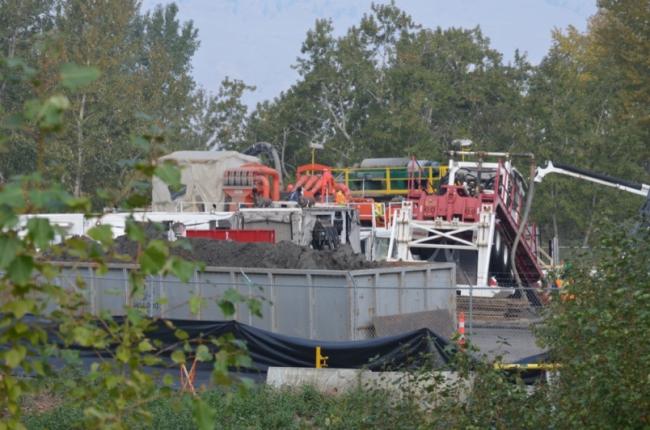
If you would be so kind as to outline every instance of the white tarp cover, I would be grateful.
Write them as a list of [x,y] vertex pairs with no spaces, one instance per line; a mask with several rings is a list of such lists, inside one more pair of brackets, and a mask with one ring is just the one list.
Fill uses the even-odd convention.
[[173,198],[167,185],[157,177],[153,177],[152,188],[152,211],[173,211],[177,210],[190,211],[210,211],[213,204],[217,204],[217,210],[224,210],[219,204],[224,201],[223,184],[223,178],[225,170],[238,167],[246,163],[259,162],[258,157],[248,156],[235,151],[177,151],[160,158],[160,161],[171,160],[175,161],[181,170],[181,181],[185,188],[185,192]]

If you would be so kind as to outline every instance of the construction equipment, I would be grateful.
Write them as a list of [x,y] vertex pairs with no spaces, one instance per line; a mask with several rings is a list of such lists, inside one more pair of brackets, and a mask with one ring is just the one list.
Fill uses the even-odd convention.
[[542,182],[543,178],[548,174],[555,173],[564,175],[611,187],[630,193],[647,198],[640,210],[640,214],[642,219],[642,224],[647,225],[650,220],[650,185],[613,177],[608,175],[598,173],[568,165],[547,161],[546,167],[538,167],[536,171],[535,182]]
[[[352,197],[359,198],[373,198],[376,202],[388,201],[396,197],[406,197],[409,191],[408,183],[410,158],[380,158],[363,160],[358,168],[340,168],[332,169],[333,174],[338,182],[347,186]],[[447,173],[447,166],[441,166],[438,162],[426,160],[417,160],[421,170],[420,178],[423,188],[428,186],[435,191]]]
[[[410,167],[408,198],[401,209],[408,216],[392,216],[393,222],[388,258],[456,262],[457,266],[457,282],[463,294],[471,294],[470,289],[477,288],[472,294],[490,297],[510,292],[518,277],[524,286],[534,286],[543,276],[543,270],[538,258],[537,233],[535,225],[527,223],[525,218],[528,187],[524,178],[512,164],[512,158],[531,154],[518,154],[462,151],[452,151],[445,182],[435,194],[423,186],[421,180],[421,170],[416,164]],[[497,283],[489,282],[491,278],[497,279]]]
[[328,166],[315,163],[299,166],[296,171],[296,180],[295,184],[289,186],[290,190],[294,190],[300,187],[302,188],[304,197],[322,203],[333,202],[337,191],[341,191],[346,196],[346,201],[349,199],[350,193],[346,185],[336,182],[332,173],[332,169]]
[[270,206],[271,202],[280,200],[280,184],[279,171],[259,163],[248,163],[237,168],[227,169],[224,174],[224,180],[223,191],[226,196],[225,200],[229,207],[228,210],[235,210],[241,206],[250,207],[250,206],[263,207]]
[[283,174],[282,164],[278,153],[274,146],[267,142],[257,142],[246,149],[242,152],[244,155],[255,156],[265,155],[273,160],[274,166],[279,175],[279,180],[280,188],[284,187],[283,186]]
[[321,250],[327,248],[331,250],[338,249],[341,243],[339,236],[339,233],[335,225],[322,222],[318,219],[314,226],[312,233],[313,238],[311,244],[314,249]]

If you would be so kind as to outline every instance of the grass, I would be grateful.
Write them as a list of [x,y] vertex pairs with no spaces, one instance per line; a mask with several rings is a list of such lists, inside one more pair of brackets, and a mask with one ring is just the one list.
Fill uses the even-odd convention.
[[[423,423],[424,416],[407,401],[395,403],[382,392],[358,391],[335,396],[322,394],[309,387],[296,390],[277,390],[264,386],[258,386],[243,392],[210,391],[202,394],[202,398],[216,411],[215,429],[292,429],[317,428],[347,429],[362,428],[412,428]],[[190,399],[186,397],[179,397],[174,399],[164,399],[153,402],[147,407],[153,419],[150,423],[136,422],[131,424],[129,428],[140,429],[195,429],[196,425],[193,419]],[[36,412],[25,417],[25,423],[28,429],[61,429],[82,428],[83,413],[81,407],[65,403],[44,412]]]

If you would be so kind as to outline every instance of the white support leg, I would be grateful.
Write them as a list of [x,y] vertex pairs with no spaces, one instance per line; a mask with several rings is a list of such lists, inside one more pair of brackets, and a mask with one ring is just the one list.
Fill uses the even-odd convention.
[[483,288],[488,286],[489,266],[492,247],[492,239],[494,234],[495,224],[495,215],[491,205],[483,205],[479,217],[479,224],[477,232],[476,243],[478,250],[477,281],[477,287]]
[[412,206],[409,201],[404,203],[398,215],[396,222],[396,226],[397,232],[396,236],[397,250],[397,260],[405,261],[412,260],[412,256],[409,247],[409,243],[412,238],[411,232],[412,212]]

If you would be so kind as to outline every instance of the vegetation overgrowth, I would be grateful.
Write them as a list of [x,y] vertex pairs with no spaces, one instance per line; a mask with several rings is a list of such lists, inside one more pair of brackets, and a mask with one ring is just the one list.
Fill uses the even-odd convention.
[[[177,367],[193,359],[214,363],[212,377],[217,384],[226,385],[233,383],[227,370],[251,364],[245,345],[230,336],[210,337],[199,345],[190,344],[187,333],[177,328],[174,332],[177,343],[165,349],[147,335],[155,323],[137,303],[144,297],[146,276],[171,275],[187,283],[200,265],[170,254],[170,248],[185,245],[182,241],[172,243],[152,237],[130,216],[125,223],[125,236],[137,243],[136,266],[129,271],[129,302],[124,308],[124,319],[117,319],[105,312],[98,315],[91,312],[85,280],[79,275],[71,286],[56,282],[62,269],[42,256],[62,250],[83,260],[94,262],[99,273],[105,273],[107,261],[119,259],[113,248],[114,237],[110,225],[97,224],[85,232],[92,241],[74,237],[65,240],[60,247],[52,247],[55,240],[65,237],[66,232],[45,218],[26,216],[41,213],[77,211],[91,217],[91,200],[85,197],[75,197],[58,184],[36,174],[12,177],[0,187],[0,429],[22,429],[25,396],[37,391],[43,380],[61,370],[52,366],[53,360],[65,360],[67,345],[107,351],[108,357],[94,361],[81,380],[72,380],[65,398],[82,405],[80,428],[128,428],[132,422],[149,422],[153,418],[145,406],[153,401],[173,395],[171,374],[160,378],[145,371],[145,366],[162,365],[167,358]],[[2,65],[11,69],[12,76],[31,88],[35,96],[10,118],[14,126],[31,131],[40,145],[51,144],[64,129],[65,113],[73,106],[65,92],[82,92],[102,75],[96,67],[62,64],[51,88],[44,81],[39,70],[32,69],[23,62],[5,60]],[[165,131],[155,124],[151,124],[142,134],[132,138],[147,150],[142,157],[133,161],[124,187],[116,192],[103,194],[103,200],[131,210],[142,206],[148,197],[151,178],[155,175],[173,188],[180,187],[180,172],[172,163],[158,163],[159,147],[165,142]],[[242,297],[236,290],[229,290],[217,301],[225,316],[232,316],[236,302],[244,301],[253,315],[259,315],[260,305],[253,297]],[[209,428],[210,410],[199,397],[193,400],[193,418],[198,428]],[[190,297],[188,305],[191,312],[197,313],[202,305],[200,297]],[[167,327],[175,328],[171,321],[166,321]],[[40,157],[39,166],[46,161]]]
[[[330,22],[321,20],[307,36],[298,65],[300,79],[290,90],[247,115],[239,99],[246,85],[235,81],[224,82],[224,92],[212,98],[194,87],[188,64],[198,40],[192,25],[179,23],[173,4],[142,16],[135,1],[44,1],[0,2],[2,144],[0,208],[0,428],[158,428],[171,425],[205,429],[218,427],[453,428],[642,428],[650,426],[650,344],[646,329],[650,324],[650,239],[644,227],[631,234],[610,221],[606,230],[595,228],[603,220],[617,221],[625,211],[617,197],[557,181],[539,197],[538,219],[558,232],[601,247],[566,273],[563,292],[555,292],[538,336],[560,366],[551,383],[530,390],[517,379],[484,363],[470,371],[460,355],[452,368],[473,386],[464,401],[457,396],[464,385],[435,391],[438,401],[427,410],[406,388],[401,398],[373,389],[339,396],[322,395],[308,389],[281,393],[264,388],[232,390],[223,387],[235,384],[227,370],[252,364],[243,344],[227,337],[194,346],[180,329],[175,332],[178,342],[172,352],[146,337],[152,322],[138,306],[127,306],[125,322],[89,313],[82,277],[72,289],[56,283],[60,268],[40,258],[62,232],[45,219],[20,217],[26,213],[79,211],[90,216],[96,208],[119,207],[128,210],[147,205],[153,175],[177,188],[180,175],[175,166],[157,162],[159,155],[173,148],[203,147],[208,141],[224,148],[238,148],[253,140],[269,140],[281,150],[287,171],[307,159],[305,141],[324,141],[335,158],[348,161],[367,155],[396,155],[393,148],[439,155],[459,133],[475,139],[482,149],[532,149],[539,154],[637,179],[648,176],[648,54],[648,2],[602,0],[587,32],[557,33],[551,50],[540,66],[533,67],[521,56],[506,66],[478,29],[423,30],[393,4],[373,6],[372,12],[341,38],[333,37]],[[170,274],[186,281],[200,266],[169,255],[172,243],[147,237],[141,226],[129,219],[125,234],[140,245],[128,287],[134,302],[143,295],[145,276]],[[169,376],[159,380],[142,369],[168,358],[178,367],[193,358],[214,363],[213,381],[219,389],[196,396],[179,396]],[[72,344],[99,349],[115,346],[110,360],[100,360],[87,371],[63,380],[50,365],[53,358],[66,358],[65,347]],[[66,251],[94,261],[102,271],[113,240],[110,227],[98,225],[87,232],[94,242],[72,239],[65,242]],[[224,314],[232,314],[235,301],[244,301],[254,312],[260,305],[234,291],[217,299]],[[32,321],[45,315],[54,323],[49,332]],[[188,303],[191,310],[201,309],[201,300],[194,296]],[[39,413],[39,395],[53,406]],[[561,222],[559,212],[573,215]]]

